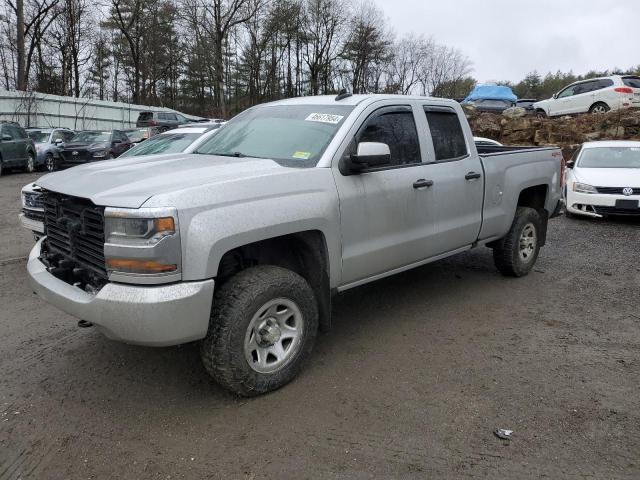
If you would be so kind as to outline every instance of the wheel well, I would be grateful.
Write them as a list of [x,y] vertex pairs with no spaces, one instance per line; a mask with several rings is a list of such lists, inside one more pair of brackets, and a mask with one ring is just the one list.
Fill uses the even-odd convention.
[[603,105],[610,109],[610,107],[606,102],[602,101],[596,101],[598,102],[594,102],[589,108],[589,110],[594,109],[592,108],[598,105]]
[[263,240],[238,247],[224,254],[220,261],[216,283],[217,289],[234,275],[244,269],[259,265],[274,265],[289,269],[299,274],[309,283],[317,298],[320,317],[320,327],[323,332],[330,328],[331,306],[328,253],[324,236],[320,231],[306,231]]
[[545,208],[545,206],[548,189],[548,185],[539,185],[535,186],[529,187],[521,191],[518,201],[517,206],[522,207],[529,207],[534,209],[539,213],[542,224],[542,228],[540,245],[543,246],[546,242],[547,225],[549,214]]

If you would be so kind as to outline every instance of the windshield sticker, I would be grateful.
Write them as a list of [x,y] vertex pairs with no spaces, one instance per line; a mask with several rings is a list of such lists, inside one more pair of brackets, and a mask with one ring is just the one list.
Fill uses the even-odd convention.
[[304,120],[308,121],[321,122],[321,123],[338,124],[345,116],[330,114],[316,113],[312,113]]
[[293,153],[292,158],[306,160],[310,158],[311,154],[312,153],[308,152],[297,151]]

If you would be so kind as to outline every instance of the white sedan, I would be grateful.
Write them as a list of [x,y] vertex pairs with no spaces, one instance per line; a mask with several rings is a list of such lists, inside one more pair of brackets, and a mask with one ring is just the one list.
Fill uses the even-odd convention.
[[567,214],[601,217],[611,215],[640,216],[640,142],[626,141],[603,141],[584,143],[567,164],[566,187],[565,197]]

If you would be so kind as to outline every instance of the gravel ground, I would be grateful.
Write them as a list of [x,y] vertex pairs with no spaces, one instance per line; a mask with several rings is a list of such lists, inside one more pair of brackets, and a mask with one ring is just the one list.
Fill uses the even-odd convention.
[[[206,377],[195,345],[158,349],[129,346],[107,340],[91,329],[78,329],[74,319],[48,306],[29,291],[23,259],[32,242],[17,224],[19,187],[38,176],[12,175],[0,178],[0,198],[6,207],[1,219],[0,260],[0,479],[155,478],[231,479],[378,478],[522,478],[640,479],[640,268],[639,263],[640,221],[551,220],[549,237],[534,272],[522,279],[505,279],[494,270],[490,251],[483,248],[341,294],[334,303],[334,330],[320,336],[309,366],[292,384],[270,395],[248,400],[231,396]],[[497,439],[492,432],[497,426],[514,430],[511,441]]]

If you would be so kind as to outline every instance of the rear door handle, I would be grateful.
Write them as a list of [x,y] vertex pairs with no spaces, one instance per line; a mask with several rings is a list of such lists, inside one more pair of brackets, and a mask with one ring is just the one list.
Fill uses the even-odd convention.
[[465,179],[469,181],[474,180],[481,178],[482,175],[479,173],[473,172],[469,172],[465,175]]
[[432,180],[420,179],[413,183],[413,188],[416,189],[422,189],[427,188],[432,186],[434,182]]

